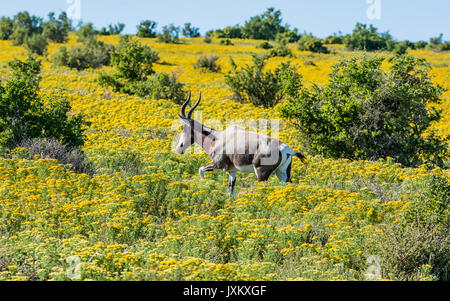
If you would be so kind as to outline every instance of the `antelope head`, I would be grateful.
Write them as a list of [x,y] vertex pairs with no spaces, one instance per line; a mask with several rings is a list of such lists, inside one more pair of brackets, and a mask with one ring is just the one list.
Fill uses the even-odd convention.
[[182,133],[180,139],[176,148],[176,152],[183,155],[187,148],[193,144],[195,139],[194,135],[195,135],[194,131],[195,121],[191,118],[192,114],[195,109],[199,104],[201,99],[201,92],[197,102],[191,108],[186,115],[185,111],[187,106],[190,101],[191,93],[189,92],[188,98],[182,105],[180,114],[178,114],[179,118],[183,121],[182,128]]

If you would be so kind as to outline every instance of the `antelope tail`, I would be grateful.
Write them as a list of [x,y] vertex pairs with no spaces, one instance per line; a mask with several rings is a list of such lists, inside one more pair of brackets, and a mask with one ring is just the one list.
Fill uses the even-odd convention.
[[303,154],[299,153],[295,153],[295,156],[300,159],[303,163],[306,163],[307,159],[306,158]]
[[303,154],[299,153],[298,153],[293,150],[288,146],[286,144],[282,144],[280,147],[280,151],[287,153],[288,155],[295,156],[300,159],[303,163],[306,163],[307,161],[306,157]]

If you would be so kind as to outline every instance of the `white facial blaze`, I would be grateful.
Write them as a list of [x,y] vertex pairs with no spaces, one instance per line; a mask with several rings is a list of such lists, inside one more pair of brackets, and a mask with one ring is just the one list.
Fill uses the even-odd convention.
[[184,148],[185,148],[184,144],[185,138],[185,134],[183,131],[179,140],[178,144],[176,148],[177,152],[181,153],[184,152]]

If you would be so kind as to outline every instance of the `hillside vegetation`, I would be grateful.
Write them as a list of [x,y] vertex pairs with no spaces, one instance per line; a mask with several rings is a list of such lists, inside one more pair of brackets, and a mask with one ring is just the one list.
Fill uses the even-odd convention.
[[[309,156],[307,165],[294,159],[293,182],[285,185],[273,176],[267,184],[259,184],[253,174],[238,175],[235,200],[227,199],[227,175],[219,171],[205,175],[207,180],[199,181],[198,168],[209,162],[205,153],[179,156],[171,150],[181,124],[177,119],[179,105],[168,99],[149,99],[113,91],[98,84],[98,69],[77,70],[53,65],[50,59],[63,45],[69,48],[83,44],[72,33],[65,44],[50,42],[46,58],[42,58],[40,93],[45,100],[56,94],[68,100],[72,108],[71,115],[82,114],[88,123],[85,142],[81,149],[92,167],[90,172],[77,172],[69,165],[62,165],[55,159],[46,159],[20,146],[0,160],[0,280],[69,280],[74,266],[70,256],[79,256],[81,280],[355,280],[376,279],[407,280],[449,280],[449,207],[450,191],[449,170],[428,165],[407,169],[389,158],[372,161],[337,159]],[[177,44],[158,43],[156,38],[139,38],[140,42],[157,51],[160,60],[152,65],[156,72],[175,75],[195,97],[201,91],[203,100],[194,116],[209,125],[208,120],[282,119],[280,139],[299,152],[303,150],[295,127],[279,116],[280,103],[270,109],[233,101],[233,93],[225,83],[225,76],[231,69],[230,56],[238,68],[252,63],[252,54],[264,53],[259,40],[231,39],[232,45],[220,44],[220,38],[212,37],[208,44],[201,38],[180,38]],[[301,51],[293,44],[287,44],[293,57],[276,56],[267,59],[265,68],[273,70],[282,62],[288,62],[298,70],[305,86],[326,85],[332,68],[339,61],[362,53],[346,50],[343,45],[327,44],[328,53]],[[450,53],[423,50],[408,50],[413,56],[426,59],[430,63],[434,82],[449,90]],[[16,58],[25,60],[27,53],[24,47],[0,40],[0,79],[8,80],[8,62]],[[450,93],[446,90],[438,107],[443,110],[441,120],[431,125],[442,140],[450,138]],[[213,61],[220,67],[213,72],[197,69],[196,63],[202,55],[219,57]],[[118,45],[119,35],[99,36],[104,43]],[[112,66],[104,66],[99,71],[113,73]],[[387,58],[393,54],[381,52]]]

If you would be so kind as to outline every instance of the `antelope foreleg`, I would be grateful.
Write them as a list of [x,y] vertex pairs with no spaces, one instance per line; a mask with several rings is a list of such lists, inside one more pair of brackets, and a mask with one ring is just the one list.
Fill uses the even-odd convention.
[[214,163],[211,163],[211,164],[204,166],[200,167],[199,170],[199,174],[201,178],[201,179],[205,179],[204,176],[204,172],[207,171],[212,171],[216,169],[217,169]]

